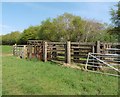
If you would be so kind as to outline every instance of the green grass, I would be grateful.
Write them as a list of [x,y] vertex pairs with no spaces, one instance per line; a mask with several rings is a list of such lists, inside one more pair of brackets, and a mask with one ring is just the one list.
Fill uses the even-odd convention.
[[8,54],[12,53],[12,46],[10,46],[4,45],[4,46],[0,46],[1,47],[2,47],[2,53],[4,54]]
[[3,81],[2,90],[3,95],[20,95],[25,94],[48,95],[75,95],[117,95],[118,91],[118,78],[116,77],[98,74],[82,71],[70,68],[62,67],[54,63],[50,62],[46,62],[46,63],[38,61],[31,61],[23,59],[20,59],[13,56],[2,56],[2,72],[3,76],[2,77]]

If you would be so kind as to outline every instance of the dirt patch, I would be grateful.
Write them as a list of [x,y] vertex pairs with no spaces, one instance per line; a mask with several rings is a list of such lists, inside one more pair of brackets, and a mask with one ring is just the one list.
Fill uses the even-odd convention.
[[12,56],[14,54],[0,54],[0,56]]

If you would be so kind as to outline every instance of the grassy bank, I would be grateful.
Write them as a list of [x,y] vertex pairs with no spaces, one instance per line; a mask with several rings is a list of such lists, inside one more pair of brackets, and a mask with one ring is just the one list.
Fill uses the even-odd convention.
[[50,95],[54,95],[52,94],[58,95],[62,95],[60,94],[67,95],[73,95],[71,94],[80,95],[117,95],[118,91],[118,78],[116,77],[98,74],[92,73],[87,72],[73,69],[59,66],[60,65],[50,62],[46,62],[46,63],[38,61],[33,60],[33,61],[26,60],[17,58],[13,56],[2,56],[2,62],[3,85],[3,89],[2,91],[3,95],[9,94],[10,95],[17,94],[15,95],[30,94],[43,95],[41,94]]

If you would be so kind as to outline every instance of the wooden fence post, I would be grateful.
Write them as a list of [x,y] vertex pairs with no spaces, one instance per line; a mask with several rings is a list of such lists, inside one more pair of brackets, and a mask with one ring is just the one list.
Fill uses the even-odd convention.
[[27,53],[26,49],[26,45],[24,45],[23,52],[24,56],[23,54],[23,58],[26,58]]
[[103,50],[102,53],[105,54],[106,54],[106,50],[105,43],[101,44],[103,45],[103,49],[102,47]]
[[27,42],[27,57],[29,60],[29,55],[30,53],[29,48],[29,44]]
[[15,57],[15,47],[16,45],[17,44],[13,45],[13,54]]
[[92,49],[92,53],[95,53],[95,49],[93,44]]
[[17,55],[17,44],[15,44],[14,51],[16,57]]
[[96,53],[100,53],[100,41],[97,41],[96,44]]
[[43,42],[43,59],[45,63],[47,60],[47,42]]
[[29,45],[29,52],[30,50],[29,58],[31,61],[32,57],[32,45]]
[[70,41],[67,41],[66,46],[66,63],[71,64],[71,45]]

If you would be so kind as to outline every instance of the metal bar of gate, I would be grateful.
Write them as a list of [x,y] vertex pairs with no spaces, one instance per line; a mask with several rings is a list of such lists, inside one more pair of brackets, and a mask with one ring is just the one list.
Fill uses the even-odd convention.
[[120,71],[109,64],[108,64],[105,62],[92,55],[90,52],[89,55],[93,57],[104,64],[110,67],[119,72],[120,72]]

